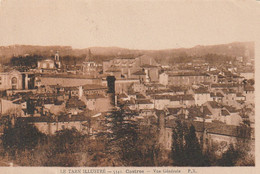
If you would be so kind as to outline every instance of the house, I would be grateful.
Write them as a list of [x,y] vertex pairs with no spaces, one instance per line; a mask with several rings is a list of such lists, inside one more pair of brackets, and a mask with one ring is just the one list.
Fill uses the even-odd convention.
[[158,67],[157,65],[145,64],[140,66],[144,71],[146,75],[145,76],[145,82],[158,82],[159,78],[159,72]]
[[142,83],[133,83],[130,87],[130,89],[134,91],[134,92],[145,93],[146,89],[146,86]]
[[168,80],[169,75],[166,73],[164,72],[160,74],[159,77],[159,83],[166,86],[167,85],[168,85],[169,78]]
[[63,87],[68,87],[77,86],[75,87],[83,86],[87,84],[97,84],[101,85],[102,83],[102,79],[96,78],[91,78],[81,75],[76,75],[70,74],[72,75],[64,74],[41,74],[41,75],[37,77],[37,81],[39,81],[37,85],[40,86],[44,85],[45,86],[56,85],[58,84]]
[[112,60],[103,61],[103,73],[108,73],[111,75],[117,76],[116,77],[117,79],[121,78],[121,76],[125,78],[129,78],[131,77],[131,73],[136,72],[139,68],[139,66],[137,66],[137,62],[138,62],[136,58],[132,57],[118,57],[120,58],[110,59]]
[[216,102],[217,101],[209,101],[205,103],[205,107],[206,105],[208,109],[212,114],[212,119],[215,120],[219,120],[221,115],[221,109],[223,108],[221,104]]
[[250,79],[254,79],[254,70],[240,70],[239,72],[240,76],[241,76],[245,79],[249,80]]
[[152,97],[154,101],[154,108],[159,110],[163,110],[164,108],[170,104],[170,97],[167,95],[156,95]]
[[178,86],[172,85],[174,86],[169,86],[169,90],[170,88],[175,94],[180,95],[184,95],[187,91],[188,90],[184,87],[182,86]]
[[199,105],[199,106],[207,102],[208,101],[213,101],[213,100],[210,95],[210,93],[207,88],[199,87],[201,88],[193,89],[192,93],[193,91],[195,101],[195,105]]
[[37,64],[38,69],[47,70],[52,70],[56,69],[54,60],[50,59],[46,59],[44,60],[38,61]]
[[231,106],[225,106],[225,108],[222,108],[221,112],[221,116],[219,121],[221,121],[226,124],[229,125],[233,125],[238,126],[242,123],[242,119],[237,109]]
[[168,106],[171,107],[181,107],[182,105],[182,101],[181,101],[179,96],[175,95],[174,96],[170,96],[170,102]]
[[136,109],[140,110],[143,109],[154,109],[154,103],[148,99],[139,99],[141,100],[136,100]]
[[120,94],[119,94],[117,98],[118,98],[118,100],[126,101],[131,99],[130,98],[130,97],[124,93]]
[[239,84],[235,83],[214,83],[210,86],[212,91],[213,89],[214,91],[220,89],[225,89],[230,90],[239,91],[240,87]]
[[212,115],[213,115],[210,110],[209,110],[207,106],[194,106],[187,108],[187,118],[189,118],[191,120],[202,122],[212,122],[213,118],[212,120]]
[[169,74],[169,78],[168,76],[169,81],[168,84],[173,85],[177,85],[190,86],[194,84],[201,84],[199,83],[210,81],[210,76],[208,74],[195,72],[181,72],[183,73],[179,73]]
[[93,111],[100,112],[106,112],[110,110],[112,106],[110,97],[109,96],[105,96],[101,94],[92,94],[90,95],[86,95],[81,98],[82,101],[86,104],[86,108]]
[[0,90],[5,90],[10,89],[14,90],[19,89],[23,89],[23,82],[22,73],[16,70],[5,70],[7,71],[0,72]]
[[147,77],[145,70],[144,72],[144,68],[143,70],[139,70],[133,73],[132,73],[131,77],[134,78],[136,78],[140,80],[140,82],[145,82],[146,80],[146,75]]
[[[88,84],[83,86],[81,86],[83,87],[78,89],[82,90],[81,89],[83,90],[83,94],[86,95],[90,95],[94,94],[105,95],[107,93],[107,89],[109,89],[105,86],[96,84]],[[80,91],[79,93],[81,93]]]
[[95,62],[91,61],[84,61],[82,64],[82,71],[84,75],[91,77],[97,77],[98,73],[98,66]]
[[22,116],[24,115],[24,111],[23,113],[22,109],[25,109],[26,105],[24,102],[20,103],[16,103],[16,100],[9,100],[2,98],[0,98],[0,113],[1,117],[3,115],[11,114],[15,116]]
[[237,101],[237,92],[235,90],[231,89],[222,89],[222,90],[224,94],[223,103],[225,103],[227,105],[233,105],[233,106],[237,104],[236,99]]
[[162,89],[148,90],[146,92],[147,95],[169,95],[170,96],[175,95],[175,92],[173,90],[166,88],[167,89]]
[[186,106],[190,106],[195,105],[195,100],[193,96],[194,95],[188,94],[184,94],[186,95],[178,95],[180,99],[182,105]]
[[73,97],[69,99],[66,103],[66,108],[70,114],[71,113],[72,115],[76,115],[82,112],[83,112],[84,109],[86,109],[86,104],[77,97]]
[[224,96],[221,91],[216,92],[215,90],[215,92],[211,92],[210,95],[210,96],[212,99],[212,101],[220,102],[224,102],[223,101]]
[[[225,124],[220,122],[203,122],[195,121],[183,120],[182,122],[189,126],[189,125],[193,125],[194,126],[196,131],[196,135],[198,139],[199,140],[203,139],[203,148],[206,149],[214,146],[216,149],[216,154],[219,155],[223,154],[228,148],[230,144],[235,144],[238,140],[239,139],[249,139],[250,137],[250,130],[248,129],[243,130],[240,126],[228,125]],[[174,120],[164,120],[160,125],[160,137],[159,141],[162,146],[164,149],[169,151],[171,150],[172,140],[172,131],[176,126],[176,121]],[[163,120],[163,118],[160,119]],[[245,133],[240,133],[243,132]]]
[[254,103],[255,97],[254,91],[255,91],[254,87],[249,85],[246,85],[244,88],[243,95],[245,96],[247,104],[248,103]]
[[246,98],[242,93],[238,92],[237,94],[236,92],[236,101],[245,101],[246,99]]
[[87,117],[83,116],[78,116],[74,115],[76,116],[58,116],[55,118],[44,116],[46,117],[23,117],[17,118],[17,122],[22,124],[23,123],[27,122],[27,123],[35,125],[39,131],[47,135],[53,135],[58,131],[65,129],[71,129],[73,128],[84,134],[90,133],[88,131],[87,123],[89,120]]

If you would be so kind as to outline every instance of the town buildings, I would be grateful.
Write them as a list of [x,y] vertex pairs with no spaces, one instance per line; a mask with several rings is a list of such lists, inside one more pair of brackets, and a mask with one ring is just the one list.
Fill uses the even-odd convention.
[[[18,122],[27,122],[35,125],[42,133],[53,134],[57,131],[67,128],[74,128],[85,134],[94,134],[99,131],[98,125],[93,132],[88,119],[93,119],[98,123],[104,121],[106,115],[114,108],[124,104],[125,111],[136,112],[135,118],[143,124],[159,126],[160,134],[159,140],[165,150],[171,150],[172,132],[177,119],[194,126],[198,137],[204,139],[203,147],[208,148],[214,144],[228,145],[236,142],[238,138],[246,138],[253,142],[254,138],[254,107],[255,91],[254,84],[248,82],[254,78],[252,72],[243,71],[237,72],[239,67],[229,67],[221,69],[204,61],[192,61],[187,66],[181,63],[173,68],[160,66],[152,57],[144,55],[135,57],[118,57],[114,59],[103,61],[102,68],[88,56],[74,72],[62,71],[67,65],[62,64],[58,53],[56,53],[53,60],[49,58],[38,61],[37,68],[26,72],[20,72],[16,70],[9,70],[0,72],[0,88],[1,92],[0,109],[1,118],[9,116]],[[252,133],[245,136],[239,135],[240,127],[246,127]]]

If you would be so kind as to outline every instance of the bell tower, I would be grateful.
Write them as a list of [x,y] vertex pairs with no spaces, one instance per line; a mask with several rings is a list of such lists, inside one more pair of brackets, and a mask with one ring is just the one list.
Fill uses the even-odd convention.
[[59,61],[59,52],[57,51],[55,55],[55,61]]
[[61,64],[59,56],[59,52],[57,51],[54,58],[55,64],[57,68],[61,68]]

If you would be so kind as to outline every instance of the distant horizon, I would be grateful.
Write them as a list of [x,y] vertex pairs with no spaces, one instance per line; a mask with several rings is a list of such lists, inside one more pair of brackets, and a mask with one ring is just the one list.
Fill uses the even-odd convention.
[[188,49],[200,46],[208,46],[225,45],[239,43],[254,43],[255,45],[255,41],[234,41],[232,42],[211,44],[197,44],[193,46],[189,47],[173,47],[169,48],[155,49],[137,49],[129,48],[118,46],[93,46],[78,48],[76,48],[70,45],[43,45],[25,44],[18,44],[4,45],[0,45],[0,47],[4,47],[21,46],[27,46],[44,47],[71,47],[73,49],[78,49],[83,50],[83,49],[100,48],[116,48],[132,50],[136,50],[153,51],[165,50],[178,49]]

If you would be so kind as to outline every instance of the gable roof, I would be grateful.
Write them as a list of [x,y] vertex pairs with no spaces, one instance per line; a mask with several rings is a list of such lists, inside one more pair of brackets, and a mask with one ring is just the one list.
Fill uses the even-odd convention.
[[207,88],[199,87],[201,88],[194,89],[194,93],[197,94],[205,94],[209,93],[208,89]]
[[208,101],[209,105],[214,109],[221,108],[221,105],[215,101]]

